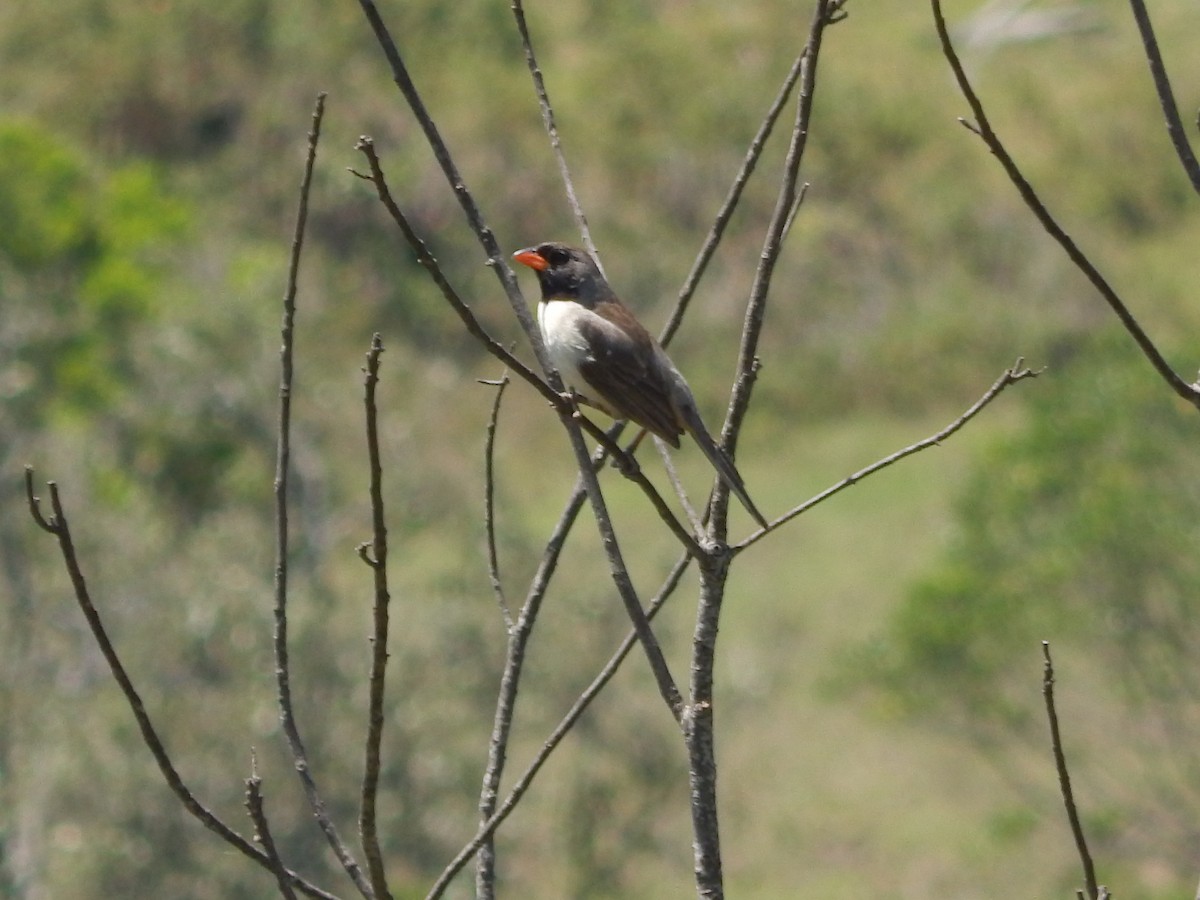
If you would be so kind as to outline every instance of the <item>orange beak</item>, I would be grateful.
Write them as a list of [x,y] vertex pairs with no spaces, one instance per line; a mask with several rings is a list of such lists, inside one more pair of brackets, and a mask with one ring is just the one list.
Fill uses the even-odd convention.
[[513,259],[537,271],[543,271],[547,269],[549,264],[536,250],[531,248],[520,250],[513,254]]

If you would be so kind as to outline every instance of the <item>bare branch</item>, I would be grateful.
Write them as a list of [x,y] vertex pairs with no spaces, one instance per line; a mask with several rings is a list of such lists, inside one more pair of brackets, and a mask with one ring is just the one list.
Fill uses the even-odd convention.
[[252,769],[251,776],[245,780],[246,790],[245,804],[249,815],[255,827],[255,839],[261,844],[270,863],[270,867],[275,875],[280,894],[286,900],[295,900],[295,894],[288,877],[287,871],[280,858],[270,830],[264,807],[264,801],[261,791],[261,779],[257,773],[257,764],[252,752]]
[[485,462],[484,520],[488,557],[488,573],[493,592],[505,623],[506,633],[512,634],[513,621],[504,592],[500,575],[495,530],[495,514],[494,493],[495,483],[494,460],[494,448],[500,408],[504,392],[510,381],[506,371],[498,381],[485,382],[497,387],[487,427],[484,452]]
[[295,764],[295,768],[318,824],[339,861],[361,893],[368,898],[372,895],[371,887],[340,836],[326,809],[310,769],[305,748],[296,721],[291,692],[288,647],[287,601],[288,597],[288,485],[290,466],[291,395],[294,376],[293,352],[295,309],[299,267],[306,225],[309,196],[326,95],[322,94],[317,98],[308,139],[308,149],[292,246],[282,323],[281,372],[276,468],[274,484],[276,540],[274,616],[275,628],[274,639],[278,700],[281,722]]
[[382,486],[383,474],[379,443],[376,394],[383,343],[377,332],[373,337],[366,364],[364,400],[367,444],[369,458],[372,529],[371,555],[374,587],[372,653],[369,681],[369,706],[359,823],[360,835],[374,897],[391,898],[377,828],[377,798],[381,759],[380,752],[384,720],[383,713],[388,655],[389,606],[390,596],[387,572],[388,542]]
[[1200,385],[1189,384],[1174,371],[1142,328],[1123,301],[1091,261],[1056,221],[1022,173],[992,127],[980,100],[972,87],[950,38],[939,0],[931,0],[933,15],[942,50],[952,70],[959,88],[975,116],[972,131],[976,132],[999,162],[1025,203],[1045,229],[1105,300],[1155,369],[1176,394],[1200,409]]
[[[707,521],[707,509],[705,519],[702,521],[691,504],[673,461],[667,445],[655,435],[653,441],[673,489],[691,524],[694,531],[700,533],[703,527],[703,523]],[[643,428],[642,434],[646,433]]]
[[[247,857],[266,868],[275,871],[267,854],[229,826],[200,802],[182,780],[150,719],[140,695],[133,684],[109,637],[99,614],[92,601],[76,552],[56,483],[49,482],[52,515],[47,518],[40,509],[40,500],[34,493],[32,467],[25,467],[25,480],[27,501],[32,515],[38,525],[56,538],[78,604],[93,636],[133,714],[142,736],[168,786],[187,811],[207,828]],[[289,870],[288,879],[305,895],[323,900],[337,900],[336,896],[322,890]]]
[[[596,475],[585,462],[581,473],[610,567],[610,573],[645,653],[660,692],[677,723],[682,721],[684,707],[683,700],[636,592],[624,562]],[[577,458],[582,452],[586,456],[586,449],[579,445],[576,449]],[[573,435],[578,437],[578,432],[573,430]]]
[[[1043,370],[1031,370],[1023,366],[1023,360],[1018,358],[968,410],[940,431],[916,443],[895,452],[845,478],[789,511],[771,524],[772,531],[831,497],[905,458],[937,445],[951,436],[977,415],[1008,386],[1024,379],[1037,377]],[[730,548],[735,554],[761,539],[768,531],[759,531]]]
[[34,493],[33,480],[33,467],[27,464],[24,468],[24,475],[27,505],[32,518],[41,529],[53,535],[57,535],[60,522],[47,520],[41,510],[40,503],[41,498]]
[[1130,0],[1130,4],[1141,38],[1158,98],[1165,117],[1168,134],[1181,164],[1195,191],[1200,194],[1200,166],[1189,142],[1178,109],[1149,15],[1142,0]]
[[1088,900],[1100,900],[1102,889],[1097,884],[1094,866],[1085,838],[1074,799],[1065,754],[1063,748],[1054,698],[1054,673],[1049,642],[1042,641],[1042,650],[1044,659],[1043,682],[1043,691],[1052,744],[1052,748],[1061,791],[1076,847],[1082,863]]
[[[541,564],[534,576],[514,627],[509,629],[504,668],[501,677],[478,806],[481,822],[485,824],[492,820],[496,811],[501,779],[504,770],[520,681],[529,640],[543,600],[567,537],[576,520],[586,498],[586,492],[580,481],[576,486],[546,545]],[[477,893],[489,891],[493,880],[494,860],[491,838],[494,827],[485,831],[481,830],[469,853],[460,853],[439,878],[430,896],[437,896],[461,868],[479,851],[476,875]]]

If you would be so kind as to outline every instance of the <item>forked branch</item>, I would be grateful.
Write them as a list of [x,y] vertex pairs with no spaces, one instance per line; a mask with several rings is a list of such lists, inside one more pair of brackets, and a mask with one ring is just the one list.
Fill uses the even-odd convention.
[[[41,509],[40,498],[34,493],[33,468],[25,467],[25,486],[27,503],[31,516],[40,528],[55,537],[78,604],[96,643],[134,716],[141,734],[169,788],[187,811],[207,828],[247,857],[273,873],[276,865],[269,855],[233,829],[200,802],[185,783],[173,763],[136,689],[109,636],[98,611],[93,603],[77,554],[56,482],[49,482],[51,513],[48,517]],[[286,874],[291,884],[307,896],[324,900],[337,900],[336,896],[320,889],[290,870]]]
[[281,724],[300,780],[316,821],[340,863],[364,897],[373,896],[372,887],[341,837],[326,808],[309,765],[307,754],[296,719],[292,697],[287,618],[289,545],[288,490],[290,470],[291,397],[294,377],[294,326],[299,267],[306,226],[309,197],[326,96],[322,93],[317,100],[308,141],[308,151],[300,195],[283,310],[276,468],[274,485],[275,513],[274,646],[278,702]]

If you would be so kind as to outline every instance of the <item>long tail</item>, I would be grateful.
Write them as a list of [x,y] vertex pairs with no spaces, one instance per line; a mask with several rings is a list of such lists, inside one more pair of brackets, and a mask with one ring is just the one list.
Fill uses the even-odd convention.
[[715,443],[708,432],[695,407],[690,404],[680,404],[679,412],[686,428],[727,486],[759,525],[765,529],[769,527],[768,522],[750,499],[744,483],[733,462]]

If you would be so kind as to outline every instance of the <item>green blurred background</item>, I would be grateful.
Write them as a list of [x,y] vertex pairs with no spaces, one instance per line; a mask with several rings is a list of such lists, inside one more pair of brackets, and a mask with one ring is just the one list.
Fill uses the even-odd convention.
[[[397,896],[418,896],[474,829],[476,798],[504,644],[482,548],[482,442],[497,365],[464,335],[353,168],[357,135],[373,135],[397,196],[477,315],[528,359],[523,339],[354,2],[64,0],[0,8],[0,896],[19,898],[268,897],[273,882],[206,832],[170,796],[76,609],[51,539],[34,528],[22,506],[21,465],[60,483],[96,602],[185,780],[226,819],[242,824],[241,785],[254,747],[283,857],[332,890],[348,893],[299,794],[278,728],[271,655],[272,477],[281,300],[310,110],[317,91],[330,92],[298,303],[292,628],[297,713],[328,805],[345,834],[354,834],[369,651],[370,575],[353,550],[369,533],[359,368],[373,330],[386,342],[381,394],[393,562],[392,672],[381,805],[386,854]],[[827,33],[804,179],[812,184],[775,278],[755,405],[741,439],[739,464],[761,506],[773,515],[958,416],[1019,354],[1045,375],[1013,388],[960,435],[823,505],[738,559],[722,624],[718,717],[725,865],[731,897],[1068,897],[1080,881],[1041,718],[1041,638],[1053,641],[1067,749],[1100,877],[1124,897],[1190,896],[1198,874],[1197,517],[1196,413],[1174,399],[1015,196],[981,143],[954,121],[966,111],[938,50],[927,5],[909,0],[852,0],[849,19]],[[808,3],[558,1],[527,10],[575,180],[610,278],[652,328],[661,324],[776,88],[806,38]],[[1118,0],[947,4],[968,67],[1017,161],[1187,378],[1195,364],[1197,201],[1171,152],[1128,8]],[[498,839],[502,896],[664,898],[692,893],[685,754],[640,657],[634,657],[553,760]],[[506,2],[427,2],[381,8],[459,164],[504,247],[575,236]],[[519,769],[627,629],[589,523],[579,524],[534,639],[510,759]],[[573,480],[570,450],[545,403],[519,385],[507,393],[498,439],[501,554],[509,596],[520,597]],[[672,350],[712,421],[722,410],[744,304],[782,161],[782,125]],[[610,474],[605,482],[640,591],[652,594],[676,551],[638,492]],[[1164,0],[1152,9],[1186,120],[1200,104],[1200,13],[1188,0]],[[690,581],[658,622],[674,668],[687,670]],[[709,477],[697,453],[680,453],[685,480],[698,493]]]

